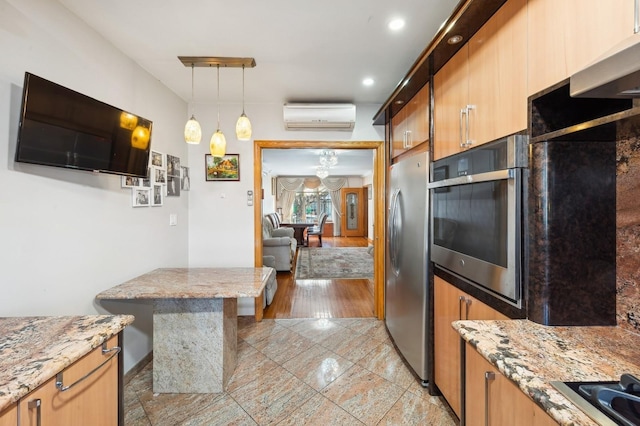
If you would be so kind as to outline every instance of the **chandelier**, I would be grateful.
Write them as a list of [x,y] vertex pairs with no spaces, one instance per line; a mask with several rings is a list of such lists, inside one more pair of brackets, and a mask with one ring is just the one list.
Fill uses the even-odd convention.
[[328,177],[329,173],[329,168],[321,165],[316,168],[316,176],[320,178],[321,179]]
[[[220,127],[219,114],[220,116],[219,105],[220,92],[219,85],[220,76],[219,71],[220,67],[231,68],[242,68],[242,112],[236,124],[236,135],[238,140],[250,140],[252,131],[251,124],[245,113],[244,106],[244,72],[245,68],[252,68],[256,66],[255,59],[250,57],[246,58],[234,57],[203,57],[179,56],[178,59],[187,67],[191,67],[192,71],[192,91],[191,96],[193,102],[194,94],[193,82],[194,78],[193,73],[194,67],[216,67],[218,75],[217,106],[218,114],[218,120],[216,131],[213,135],[210,142],[210,150],[212,155],[217,156],[225,156],[226,142]],[[194,113],[185,126],[185,142],[192,144],[199,144],[201,135],[200,125],[195,119]]]
[[335,151],[331,150],[330,152],[326,150],[321,152],[320,157],[320,164],[328,168],[331,167],[336,166],[338,162],[338,159]]
[[331,150],[325,150],[320,153],[319,161],[320,165],[316,169],[316,176],[322,179],[326,178],[329,174],[329,169],[332,167],[337,165],[338,161],[337,155],[335,151]]

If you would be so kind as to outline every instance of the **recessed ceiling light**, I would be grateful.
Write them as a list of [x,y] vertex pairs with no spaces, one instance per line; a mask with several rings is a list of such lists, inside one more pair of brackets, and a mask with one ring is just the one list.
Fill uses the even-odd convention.
[[362,84],[365,86],[372,86],[374,84],[374,80],[371,78],[365,78],[364,80],[363,78]]
[[403,28],[405,24],[404,20],[400,18],[396,18],[396,19],[391,20],[388,25],[389,29],[393,31],[397,31]]
[[463,39],[464,38],[460,35],[452,35],[447,41],[448,44],[452,45],[460,43]]

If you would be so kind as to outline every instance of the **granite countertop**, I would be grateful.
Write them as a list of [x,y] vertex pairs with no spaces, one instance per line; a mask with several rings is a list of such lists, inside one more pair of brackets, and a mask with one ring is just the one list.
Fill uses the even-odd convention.
[[99,293],[95,298],[108,300],[119,299],[153,299],[176,298],[219,298],[258,297],[267,283],[275,278],[276,274],[274,269],[269,267],[240,267],[236,268],[171,268],[157,269]]
[[0,412],[94,349],[133,322],[134,317],[130,315],[92,315],[86,316],[51,317],[10,317],[0,318]]
[[618,381],[622,373],[630,373],[640,377],[640,336],[619,327],[555,327],[543,326],[527,320],[510,320],[506,321],[455,321],[453,326],[465,340],[475,347],[477,351],[503,374],[517,384],[521,390],[540,406],[561,425],[593,425],[597,424],[550,385],[550,381]]

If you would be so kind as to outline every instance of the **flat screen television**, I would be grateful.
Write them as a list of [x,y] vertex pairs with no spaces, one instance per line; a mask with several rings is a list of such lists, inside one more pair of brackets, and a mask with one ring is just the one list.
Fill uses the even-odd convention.
[[152,121],[112,106],[27,72],[25,76],[20,120],[15,160],[19,162],[140,177],[147,177]]

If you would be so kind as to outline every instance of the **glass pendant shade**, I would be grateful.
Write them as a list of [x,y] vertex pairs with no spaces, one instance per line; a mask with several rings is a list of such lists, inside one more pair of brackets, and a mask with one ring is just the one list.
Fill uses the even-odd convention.
[[[199,144],[201,140],[202,134],[201,127],[199,123],[196,119],[193,112],[191,118],[187,122],[185,126],[184,133],[185,142],[189,144]],[[194,65],[192,62],[191,66],[192,70],[192,76],[191,81],[192,85],[191,90],[191,98],[193,102],[194,96]]]
[[224,157],[226,150],[226,140],[224,135],[219,128],[212,136],[210,142],[210,154],[214,157]]
[[185,126],[184,133],[185,142],[191,144],[199,144],[201,140],[202,134],[201,127],[199,123],[193,114],[187,122]]
[[237,121],[236,126],[236,135],[238,140],[245,141],[250,140],[252,135],[252,128],[251,123],[249,119],[244,112],[243,112]]

